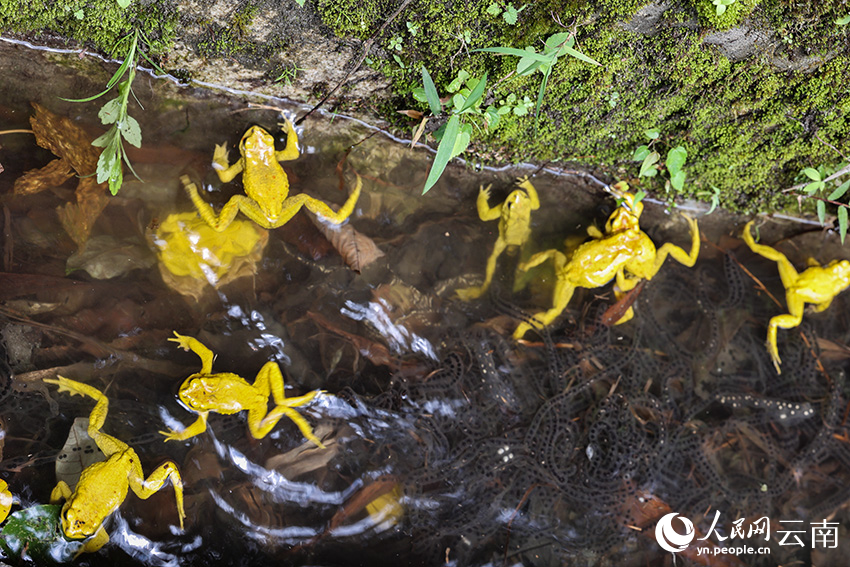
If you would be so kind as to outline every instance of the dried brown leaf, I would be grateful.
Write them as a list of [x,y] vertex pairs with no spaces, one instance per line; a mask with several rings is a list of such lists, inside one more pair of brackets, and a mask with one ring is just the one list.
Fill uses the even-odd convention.
[[57,212],[63,227],[78,247],[82,248],[89,238],[93,225],[108,202],[108,196],[105,191],[105,185],[97,183],[93,177],[81,178],[76,191],[77,203],[68,203],[63,206],[57,207]]
[[314,223],[318,229],[331,243],[351,269],[357,272],[377,259],[385,255],[371,238],[357,231],[349,224],[339,226],[326,223],[314,219]]
[[420,111],[412,109],[408,109],[404,110],[398,110],[397,113],[408,116],[409,117],[418,120],[423,117],[423,113]]
[[398,362],[392,357],[388,349],[382,344],[362,336],[347,332],[331,323],[328,319],[317,313],[310,311],[306,315],[318,325],[328,330],[349,340],[359,353],[376,365],[387,366],[394,368],[398,367]]
[[14,186],[14,192],[17,194],[32,194],[37,193],[48,188],[58,186],[74,175],[73,170],[66,160],[61,159],[57,159],[52,161],[40,169],[28,171],[16,180]]

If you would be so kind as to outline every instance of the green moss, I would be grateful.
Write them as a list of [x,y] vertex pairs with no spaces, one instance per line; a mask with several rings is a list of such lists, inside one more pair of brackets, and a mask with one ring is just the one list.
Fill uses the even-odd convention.
[[149,2],[145,4],[135,3],[126,9],[120,7],[115,0],[65,0],[61,2],[45,2],[38,0],[0,0],[0,29],[18,32],[36,32],[49,31],[73,39],[104,52],[109,52],[122,37],[138,26],[151,41],[149,52],[155,54],[163,53],[169,47],[174,36],[177,19],[176,9],[172,1]]
[[691,4],[698,14],[701,24],[721,30],[729,29],[741,23],[753,10],[759,2],[759,0],[737,0],[732,4],[726,8],[725,12],[721,15],[717,15],[717,8],[711,0],[691,0]]
[[[392,80],[398,94],[395,108],[427,108],[411,99],[409,92],[420,84],[419,66],[427,65],[441,93],[461,67],[474,75],[487,71],[493,82],[501,80],[491,98],[500,99],[510,92],[535,98],[543,75],[512,76],[517,59],[472,51],[486,46],[539,47],[548,35],[564,30],[562,23],[577,33],[577,48],[604,64],[597,68],[569,57],[561,58],[553,70],[536,131],[533,117],[506,115],[495,133],[474,143],[514,160],[577,161],[594,168],[607,163],[613,176],[622,176],[621,168],[636,176],[639,164],[628,161],[647,128],[656,127],[663,133],[657,144],[660,152],[681,144],[688,150],[686,194],[721,187],[724,204],[734,209],[764,210],[796,204],[796,199],[782,192],[804,167],[841,159],[829,145],[850,154],[850,92],[850,51],[846,29],[832,23],[846,11],[838,0],[816,6],[739,0],[718,20],[710,0],[678,0],[659,20],[656,33],[644,35],[625,31],[621,25],[648,2],[606,0],[560,3],[559,22],[553,20],[549,3],[537,3],[520,13],[520,22],[513,27],[485,12],[492,0],[447,3],[416,1],[378,36],[378,43],[387,51],[392,37],[404,37],[400,62],[374,59],[374,65]],[[341,34],[369,37],[382,25],[394,6],[386,2],[334,2],[319,0],[319,9],[326,23]],[[740,24],[744,19],[759,32],[753,55],[740,61],[730,61],[715,47],[702,42],[713,31]],[[405,31],[405,21],[416,16],[422,33],[413,38]],[[643,182],[663,193],[663,180]]]

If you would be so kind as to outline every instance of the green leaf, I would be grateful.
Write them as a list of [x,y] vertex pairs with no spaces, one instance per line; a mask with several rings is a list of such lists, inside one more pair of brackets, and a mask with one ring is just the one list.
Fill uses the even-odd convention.
[[840,236],[842,244],[844,244],[847,232],[848,226],[848,211],[846,206],[840,206],[837,211],[837,215],[839,223],[839,228]]
[[654,128],[651,128],[644,131],[644,134],[648,139],[653,140],[658,139],[660,134],[658,129]]
[[84,10],[80,9],[74,12],[74,16],[77,20],[81,20],[84,19],[85,15]]
[[508,4],[507,8],[502,15],[503,18],[507,24],[512,25],[516,25],[518,17],[518,12],[516,8],[512,4]]
[[685,163],[687,156],[686,150],[682,146],[678,146],[668,151],[668,152],[665,164],[669,172],[672,176],[679,172]]
[[[530,75],[540,67],[542,63],[534,57],[529,56],[525,56],[518,59],[516,70],[517,75],[522,76]],[[537,55],[532,48],[527,48],[529,52]]]
[[128,143],[140,149],[142,139],[140,127],[137,121],[131,116],[127,115],[124,120],[118,124],[122,136]]
[[120,160],[118,163],[118,167],[114,173],[114,174],[110,176],[108,185],[110,192],[113,196],[117,195],[123,183],[123,170],[120,165]]
[[657,170],[654,166],[659,160],[661,156],[657,152],[653,151],[644,159],[640,170],[639,177],[653,177],[657,174]]
[[505,55],[510,55],[520,57],[529,57],[542,62],[549,62],[551,59],[551,55],[545,55],[535,52],[533,49],[528,51],[515,48],[505,47],[489,47],[487,48],[481,48],[470,50],[474,52],[490,52]]
[[17,511],[10,516],[3,527],[0,537],[0,546],[8,556],[16,559],[25,557],[30,562],[41,565],[51,565],[72,561],[75,552],[81,548],[83,541],[68,541],[59,530],[61,505],[39,505]]
[[825,202],[819,199],[816,203],[816,210],[819,222],[823,226],[825,223],[825,217],[826,211]]
[[681,191],[683,188],[686,175],[684,171],[680,170],[671,175],[670,183],[677,191]]
[[[841,18],[839,18],[835,20],[835,24],[841,26],[847,25],[850,21],[850,14],[848,14],[848,15]],[[844,239],[842,235],[842,244]]]
[[485,72],[473,89],[467,98],[465,103],[459,112],[463,112],[480,102],[480,100],[483,95],[486,88],[487,80],[487,73]]
[[427,103],[428,101],[424,88],[420,87],[415,87],[411,92],[413,97],[416,101],[421,102]]
[[122,106],[120,98],[116,98],[105,103],[98,113],[98,115],[104,125],[112,124],[117,121],[121,112]]
[[96,139],[91,143],[92,146],[105,148],[112,142],[114,138],[117,133],[117,130],[114,126],[105,133]]
[[804,187],[803,190],[806,194],[811,196],[821,190],[825,187],[825,183],[821,181],[813,181]]
[[597,66],[601,66],[601,63],[590,57],[578,51],[567,45],[562,48],[568,54],[575,58],[590,64]]
[[635,150],[633,154],[632,161],[643,161],[650,153],[650,148],[646,145],[639,145]]
[[431,77],[424,65],[421,68],[421,69],[425,94],[431,111],[434,116],[441,114],[441,107],[438,93]]
[[806,168],[801,172],[804,174],[810,179],[814,181],[821,181],[822,178],[820,172],[813,168]]
[[495,2],[494,2],[490,4],[486,10],[487,13],[492,16],[498,16],[501,12],[502,11],[499,5]]
[[122,8],[126,8],[131,4],[132,0],[117,0],[118,5]]
[[466,70],[462,69],[458,72],[457,77],[447,86],[447,92],[454,93],[460,90],[465,82],[469,78],[469,74]]
[[568,44],[571,47],[574,43],[574,36],[573,38],[569,32],[558,32],[548,37],[545,41],[545,45],[548,50],[561,49]]
[[456,115],[452,115],[447,122],[444,134],[438,147],[432,166],[426,179],[422,194],[424,195],[436,183],[443,173],[450,159],[459,135],[460,118]]
[[487,124],[487,129],[491,132],[496,129],[501,119],[499,111],[492,104],[486,109],[485,113]]
[[453,148],[451,157],[453,158],[464,152],[468,146],[471,138],[472,130],[472,126],[469,124],[462,124]]
[[837,200],[844,196],[844,195],[850,187],[850,179],[849,179],[843,183],[831,193],[828,195],[827,199],[832,201]]

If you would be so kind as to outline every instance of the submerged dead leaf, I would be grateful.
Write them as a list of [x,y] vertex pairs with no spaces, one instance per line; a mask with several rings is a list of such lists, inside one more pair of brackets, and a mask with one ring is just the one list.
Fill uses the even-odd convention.
[[77,417],[74,421],[65,444],[56,459],[55,468],[57,481],[65,481],[68,485],[73,490],[77,483],[83,470],[92,464],[105,460],[105,456],[87,432],[89,422],[88,418]]
[[351,269],[357,272],[377,259],[385,255],[370,237],[357,231],[349,224],[341,226],[333,225],[314,219],[314,223],[318,229],[331,243]]
[[14,190],[15,194],[33,194],[58,185],[64,182],[76,173],[80,178],[76,191],[76,204],[70,203],[58,208],[59,217],[64,229],[80,248],[84,246],[91,232],[92,226],[108,202],[104,184],[97,183],[95,175],[100,150],[91,145],[92,140],[85,131],[75,124],[67,117],[57,115],[36,103],[32,103],[35,113],[30,120],[38,145],[49,150],[60,158],[51,162],[41,169],[27,172],[15,182]]

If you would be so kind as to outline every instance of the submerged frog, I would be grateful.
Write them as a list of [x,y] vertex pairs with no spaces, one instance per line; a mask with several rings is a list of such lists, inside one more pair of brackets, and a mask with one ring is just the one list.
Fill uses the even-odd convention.
[[58,379],[44,379],[48,383],[58,384],[59,390],[90,397],[97,402],[89,417],[88,434],[106,456],[106,460],[92,464],[83,470],[74,491],[63,481],[58,482],[51,494],[52,504],[65,498],[60,517],[62,531],[68,539],[88,539],[77,553],[96,551],[108,542],[109,537],[102,525],[105,519],[121,505],[130,489],[140,498],[146,499],[161,489],[169,479],[174,488],[181,531],[185,515],[183,504],[183,484],[176,463],[166,461],[145,478],[139,457],[135,451],[123,442],[101,431],[108,412],[108,398],[99,390],[89,385],[59,376]]
[[767,348],[777,372],[781,373],[780,366],[781,362],[777,345],[777,332],[780,327],[786,329],[798,326],[801,322],[806,302],[814,305],[814,312],[821,312],[828,308],[835,297],[850,286],[850,260],[835,260],[822,267],[815,259],[809,258],[807,263],[809,267],[799,274],[786,256],[772,247],[756,243],[750,231],[755,221],[749,221],[744,229],[742,238],[753,252],[776,262],[782,283],[786,290],[786,301],[789,313],[772,317],[768,324]]
[[222,182],[229,182],[242,171],[245,195],[234,195],[224,206],[217,217],[211,206],[201,198],[195,185],[186,175],[180,178],[193,204],[203,219],[216,231],[222,231],[233,221],[239,211],[264,228],[271,229],[282,226],[304,206],[310,211],[327,219],[334,224],[339,224],[351,215],[361,190],[361,178],[357,175],[355,188],[339,211],[334,212],[326,203],[302,193],[290,197],[288,178],[279,162],[296,159],[300,155],[297,145],[297,135],[291,121],[286,119],[287,144],[283,150],[276,152],[274,146],[274,138],[260,126],[251,126],[243,136],[239,145],[240,157],[232,166],[228,162],[228,151],[224,145],[216,145],[212,164]]
[[[569,256],[555,249],[537,253],[519,267],[519,271],[526,271],[550,259],[554,260],[557,281],[553,293],[553,307],[532,317],[531,321],[521,323],[514,332],[513,337],[520,340],[531,327],[540,328],[550,324],[567,306],[577,287],[592,288],[601,287],[616,278],[615,294],[618,299],[635,287],[640,280],[652,280],[669,255],[685,266],[692,267],[697,260],[699,249],[699,229],[696,221],[688,216],[683,214],[690,227],[691,237],[691,251],[687,252],[672,243],[667,243],[657,250],[653,242],[640,228],[638,222],[642,205],[635,202],[634,196],[622,187],[618,190],[623,194],[623,201],[610,217],[604,234],[597,229],[588,230],[593,239],[577,247]],[[634,317],[632,307],[615,324],[623,323]],[[631,203],[631,208],[623,206],[627,203]]]
[[456,290],[457,298],[466,301],[478,298],[486,292],[490,285],[495,271],[497,259],[505,249],[511,250],[521,246],[526,243],[530,235],[530,219],[531,211],[538,209],[540,205],[537,191],[526,176],[517,180],[517,184],[520,188],[512,191],[501,205],[490,207],[489,200],[491,185],[480,188],[477,200],[477,208],[480,219],[484,221],[499,219],[499,235],[487,263],[484,281],[482,285]]
[[[209,412],[224,414],[234,414],[244,410],[248,410],[248,426],[253,437],[257,439],[264,438],[284,415],[289,417],[298,427],[304,436],[321,448],[326,448],[315,435],[306,420],[292,408],[307,404],[321,391],[317,390],[304,395],[292,398],[285,398],[283,379],[279,366],[274,362],[267,362],[258,373],[252,385],[234,373],[212,373],[213,352],[196,339],[175,333],[175,338],[168,339],[187,351],[191,350],[200,357],[202,364],[201,371],[188,377],[179,388],[178,397],[185,406],[200,415],[196,421],[181,431],[161,431],[167,441],[188,439],[205,431]],[[272,410],[267,410],[270,395],[276,404]]]

